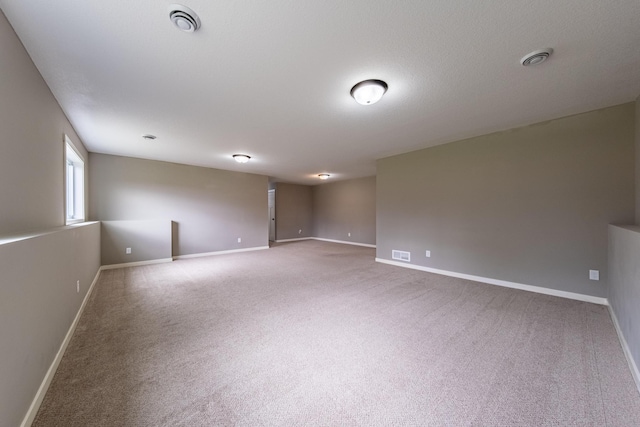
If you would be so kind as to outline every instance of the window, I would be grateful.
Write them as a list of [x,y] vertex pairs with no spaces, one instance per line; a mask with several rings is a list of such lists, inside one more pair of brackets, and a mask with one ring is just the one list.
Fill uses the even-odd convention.
[[84,221],[85,217],[84,194],[84,162],[78,152],[69,138],[65,134],[65,167],[66,219],[66,223],[69,224]]

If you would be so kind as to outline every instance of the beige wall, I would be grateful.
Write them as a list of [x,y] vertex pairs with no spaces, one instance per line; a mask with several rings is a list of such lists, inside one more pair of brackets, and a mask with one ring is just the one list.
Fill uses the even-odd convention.
[[[636,367],[640,367],[640,257],[640,226],[618,226],[610,225],[609,230],[609,275],[610,281],[609,302],[614,312],[621,331],[625,338]],[[640,389],[640,378],[636,378],[637,384]]]
[[[100,237],[98,224],[64,227],[64,136],[69,136],[87,160],[87,153],[80,140],[3,14],[0,12],[0,139],[0,344],[2,348],[0,360],[0,426],[20,426],[63,340],[100,265],[99,253]],[[7,236],[23,235],[28,231],[37,231],[22,239],[7,239]],[[80,280],[80,292],[76,292],[76,283]]]
[[[0,244],[0,338],[2,348],[0,362],[0,426],[18,426],[23,419],[62,343],[100,266],[100,227],[97,222],[87,225],[64,227],[26,239]],[[80,292],[75,288],[80,281]]]
[[87,153],[80,140],[3,14],[0,11],[0,60],[1,66],[0,91],[0,142],[1,146],[0,165],[2,176],[0,180],[0,201],[2,212],[0,218],[0,235],[43,229],[64,225],[63,183],[64,133],[68,134],[86,160]]
[[[172,255],[172,221],[166,220],[149,220],[145,221],[101,221],[101,265],[108,265],[121,264],[153,260],[170,259]],[[131,249],[130,254],[126,253],[127,248]]]
[[640,96],[635,103],[635,199],[636,205],[635,220],[636,226],[621,226],[609,225],[608,263],[609,267],[609,288],[608,299],[630,351],[636,371],[636,383],[640,391],[640,375],[638,371],[640,364],[640,236]]
[[640,226],[640,96],[636,99],[635,106],[635,224]]
[[[379,160],[377,178],[377,257],[391,259],[391,249],[411,251],[411,264],[601,297],[607,296],[607,228],[609,223],[630,223],[634,216],[634,104],[618,106],[440,146]],[[590,281],[587,274],[590,269],[600,270],[600,281]],[[426,249],[431,251],[432,258],[425,257]]]
[[276,240],[284,240],[298,238],[312,237],[312,194],[310,186],[294,184],[281,183],[277,183],[275,195],[276,203]]
[[375,212],[376,206],[376,178],[373,176],[364,178],[321,184],[312,187],[313,215],[313,236],[328,239],[376,245],[376,216]]
[[[268,246],[267,201],[267,176],[234,172],[156,161],[90,153],[90,192],[92,196],[89,213],[91,219],[103,221],[142,221],[157,220],[174,221],[173,244],[173,255],[175,256]],[[138,253],[151,252],[148,246],[154,244],[153,236],[131,235],[131,241],[118,239],[119,244],[130,247]],[[102,256],[104,262],[110,262],[121,257],[121,248],[106,248]],[[106,235],[102,237],[107,240],[111,237]]]

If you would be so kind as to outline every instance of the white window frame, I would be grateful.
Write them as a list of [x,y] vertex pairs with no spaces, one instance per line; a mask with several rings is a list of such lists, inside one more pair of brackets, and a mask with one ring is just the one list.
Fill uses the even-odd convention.
[[65,193],[65,217],[67,225],[85,221],[84,184],[84,177],[85,161],[75,146],[66,134],[64,135],[65,145],[64,167]]

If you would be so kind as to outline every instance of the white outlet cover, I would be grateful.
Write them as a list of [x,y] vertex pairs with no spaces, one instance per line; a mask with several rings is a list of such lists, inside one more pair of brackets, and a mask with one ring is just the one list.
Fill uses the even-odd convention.
[[589,279],[592,280],[598,281],[599,279],[599,270],[589,270]]
[[131,254],[132,252],[131,248],[126,248],[126,254]]
[[349,231],[348,236],[349,237],[351,237],[351,233]]
[[431,257],[431,253],[428,249],[426,252],[426,257]]
[[241,243],[241,238],[240,237],[237,239],[238,243]]

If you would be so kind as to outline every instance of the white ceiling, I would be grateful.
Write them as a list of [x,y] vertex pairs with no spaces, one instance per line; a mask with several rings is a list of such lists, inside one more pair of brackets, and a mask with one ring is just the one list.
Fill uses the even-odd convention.
[[[450,0],[348,0],[299,1],[178,0],[198,13],[203,27],[193,34],[180,32],[168,19],[170,1],[146,0],[0,0],[1,7],[89,151],[152,159],[268,175],[277,180],[307,184],[318,184],[317,173],[329,172],[334,180],[375,175],[375,159],[469,137],[631,101],[640,94],[640,0],[496,0],[474,1]],[[390,89],[378,104],[364,107],[348,95],[354,83],[371,78],[386,80]],[[525,68],[518,61],[531,50],[553,47],[555,54],[544,64]],[[254,158],[245,165],[235,164],[230,155],[245,152]],[[140,138],[147,132],[158,136],[154,142]]]

